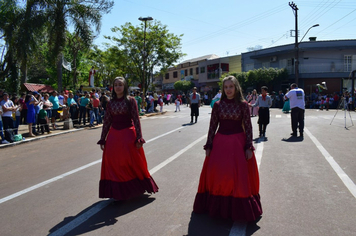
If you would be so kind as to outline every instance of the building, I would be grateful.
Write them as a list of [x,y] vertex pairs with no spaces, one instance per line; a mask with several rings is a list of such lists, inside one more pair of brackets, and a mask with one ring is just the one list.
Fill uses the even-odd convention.
[[[317,85],[325,81],[328,89],[326,93],[341,92],[345,88],[351,91],[351,72],[356,69],[356,39],[348,40],[315,41],[315,38],[310,38],[310,41],[299,43],[299,86],[304,88],[305,92],[310,94],[317,89]],[[242,71],[247,71],[264,67],[267,68],[271,67],[280,69],[286,67],[290,74],[289,83],[295,82],[295,70],[294,59],[295,55],[294,44],[285,45],[254,51],[241,54],[242,67]],[[288,83],[285,87],[289,87]]]
[[[174,82],[181,80],[188,80],[192,81],[201,93],[216,93],[219,88],[218,82],[220,82],[219,78],[225,73],[232,72],[241,72],[241,55],[231,56],[222,58],[214,54],[204,56],[184,61],[175,67],[169,68],[163,79],[162,88],[163,91],[172,92],[174,89]],[[158,77],[156,81],[159,81]]]

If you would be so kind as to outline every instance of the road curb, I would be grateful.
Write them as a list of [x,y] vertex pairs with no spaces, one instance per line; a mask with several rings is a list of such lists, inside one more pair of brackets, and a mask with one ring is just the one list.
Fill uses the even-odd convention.
[[66,131],[50,134],[49,134],[45,136],[41,136],[30,138],[28,138],[24,140],[17,142],[10,143],[8,144],[4,144],[0,145],[0,149],[14,146],[19,145],[30,142],[34,141],[51,137],[64,134],[80,131],[85,130],[85,128],[77,128],[79,129],[74,129]]
[[[30,142],[34,141],[51,137],[55,136],[69,133],[79,131],[85,130],[87,128],[73,128],[73,129],[61,132],[49,134],[45,136],[38,136],[31,138],[27,138],[24,140],[7,144],[2,144],[0,145],[0,149],[14,146],[19,145]],[[164,112],[150,113],[146,114],[142,116],[140,116],[140,118],[145,117],[149,117],[158,115],[162,115],[166,113],[168,111],[162,111]]]

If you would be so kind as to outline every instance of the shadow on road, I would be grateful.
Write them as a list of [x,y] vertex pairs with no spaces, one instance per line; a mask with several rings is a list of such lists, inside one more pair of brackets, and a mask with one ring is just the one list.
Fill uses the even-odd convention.
[[182,126],[190,126],[196,124],[194,123],[185,123],[187,124],[182,124]]
[[289,142],[300,142],[304,140],[304,138],[302,137],[298,137],[292,136],[288,138],[284,138],[280,141]]
[[[155,198],[150,198],[150,195],[144,195],[128,200],[124,201],[120,201],[104,200],[107,201],[111,201],[108,206],[100,210],[100,211],[84,221],[84,222],[76,227],[72,230],[65,234],[60,235],[81,235],[98,229],[105,226],[114,225],[118,221],[117,218],[126,214],[134,211],[149,204],[155,200]],[[61,222],[49,230],[49,234],[54,233],[58,230],[72,221],[77,218],[94,208],[99,204],[103,203],[105,201],[100,201],[95,203],[81,212],[75,216],[65,217],[62,222]]]
[[216,219],[212,218],[207,215],[203,214],[197,214],[193,212],[192,212],[188,228],[188,234],[183,236],[217,236],[215,235],[223,236],[227,236],[230,234],[230,230],[233,224],[232,220]]

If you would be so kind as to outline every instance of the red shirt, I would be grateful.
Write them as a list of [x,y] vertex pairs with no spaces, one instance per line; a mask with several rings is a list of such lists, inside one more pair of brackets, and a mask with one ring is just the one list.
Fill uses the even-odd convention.
[[93,103],[93,107],[96,108],[98,108],[100,104],[100,103],[99,99],[95,98],[96,99],[92,99]]

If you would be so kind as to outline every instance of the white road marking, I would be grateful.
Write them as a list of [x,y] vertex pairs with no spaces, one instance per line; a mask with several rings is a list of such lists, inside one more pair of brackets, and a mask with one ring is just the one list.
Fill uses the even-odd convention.
[[194,142],[187,146],[183,149],[175,154],[158,165],[150,170],[151,175],[152,175],[159,170],[177,158],[185,152],[201,141],[205,138],[207,137],[207,135],[203,135],[203,136],[196,140]]
[[[246,235],[246,231],[247,225],[246,223],[234,222],[234,223],[230,231],[229,236],[244,236]],[[262,156],[264,146],[264,142],[260,142],[263,140],[260,138],[257,143],[256,147],[255,156],[258,167],[259,170],[260,168],[260,167]]]
[[[110,204],[113,200],[106,200],[108,201],[103,201],[88,211],[77,217],[73,220],[67,224],[50,234],[49,236],[60,236],[65,235],[69,232],[74,229],[78,226],[83,223],[98,212],[100,211]],[[150,170],[149,171],[151,175],[152,175],[177,158],[201,141],[206,138],[206,135],[204,135],[183,149],[164,161],[155,167]]]
[[[25,189],[0,199],[0,204],[20,196],[34,190],[51,183],[61,179],[65,177],[85,169],[99,163],[101,163],[101,159],[96,161],[95,161],[68,172],[45,181]],[[178,130],[185,128],[186,127],[180,127],[178,128],[158,136],[147,141],[145,142],[147,143],[151,142],[157,139],[172,133]]]
[[281,115],[276,115],[276,118],[281,118],[283,116]]
[[92,166],[101,162],[101,160],[98,160],[85,165],[71,171],[67,172],[63,174],[50,179],[20,191],[6,197],[0,199],[0,204],[1,204],[12,199],[20,196],[24,194],[51,183],[61,179],[65,177]]
[[356,198],[356,186],[355,184],[348,176],[338,164],[334,159],[321,144],[311,133],[307,128],[304,128],[304,132],[309,136],[319,150],[342,181],[347,188],[348,188],[352,195]]

